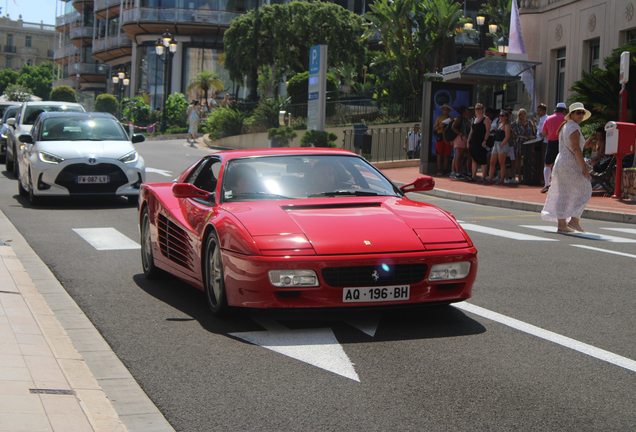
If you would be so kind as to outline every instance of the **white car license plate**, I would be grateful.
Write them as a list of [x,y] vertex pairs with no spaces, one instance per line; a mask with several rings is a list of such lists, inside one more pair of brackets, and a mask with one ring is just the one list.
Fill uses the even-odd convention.
[[410,295],[410,285],[404,286],[372,287],[348,288],[343,288],[343,302],[378,302],[389,301],[408,300]]
[[75,181],[79,184],[83,184],[88,183],[92,184],[97,183],[109,183],[110,180],[108,175],[99,175],[97,176],[77,176]]

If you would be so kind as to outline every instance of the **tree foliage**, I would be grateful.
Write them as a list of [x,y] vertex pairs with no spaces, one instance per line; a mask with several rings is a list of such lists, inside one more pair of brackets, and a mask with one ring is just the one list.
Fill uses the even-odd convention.
[[32,91],[30,88],[23,86],[19,84],[12,84],[7,86],[4,93],[6,101],[13,101],[22,102],[31,101],[32,99],[31,97]]
[[74,89],[67,85],[63,85],[54,88],[50,93],[49,100],[53,101],[70,102],[77,102],[77,95]]
[[[636,42],[632,41],[613,50],[609,56],[603,60],[604,68],[597,68],[590,72],[582,71],[580,80],[574,82],[570,89],[574,94],[569,98],[568,103],[581,102],[593,113],[591,120],[597,122],[601,120],[606,122],[612,120],[616,121],[619,116],[619,93],[622,87],[619,82],[621,53],[625,51],[630,52],[630,76],[636,76]],[[626,86],[629,95],[636,94],[636,80],[631,79]],[[636,103],[633,97],[628,98],[628,110],[636,111]]]
[[217,91],[222,91],[226,88],[223,83],[219,78],[219,74],[205,70],[202,70],[193,77],[187,87],[188,92],[194,89],[199,90],[202,94],[202,99],[207,101],[207,95],[210,88],[214,88]]
[[329,45],[328,58],[328,66],[333,68],[352,63],[360,71],[364,63],[366,48],[360,39],[365,19],[333,3],[293,1],[285,5],[278,4],[263,6],[233,20],[224,37],[224,48],[226,55],[225,66],[232,80],[242,82],[244,77],[249,75],[253,69],[258,69],[263,66],[272,66],[278,80],[283,76],[308,70],[310,48],[315,45],[324,44]]
[[45,62],[38,66],[30,66],[26,65],[21,68],[18,73],[10,69],[5,69],[0,72],[0,94],[4,94],[6,89],[9,85],[16,84],[26,87],[32,90],[32,94],[43,99],[48,99],[51,89],[55,66],[50,62]]
[[108,94],[102,94],[97,96],[95,103],[95,107],[94,108],[96,112],[103,112],[113,114],[111,115],[116,116],[118,108],[118,102],[116,98],[112,95]]
[[169,126],[183,127],[187,126],[187,113],[188,103],[183,93],[173,93],[168,96],[165,106],[166,124]]

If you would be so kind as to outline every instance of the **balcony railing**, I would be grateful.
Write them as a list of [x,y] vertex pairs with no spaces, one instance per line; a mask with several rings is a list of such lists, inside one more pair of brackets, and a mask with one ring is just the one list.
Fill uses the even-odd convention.
[[16,53],[16,46],[10,45],[5,45],[3,51],[6,53]]
[[94,10],[97,11],[108,8],[115,5],[119,5],[121,4],[121,0],[96,0],[94,3]]
[[408,132],[412,131],[411,127],[371,127],[364,133],[359,135],[352,129],[348,130],[344,130],[344,142],[342,148],[353,152],[356,150],[355,141],[359,140],[358,144],[365,152],[364,142],[371,142],[371,151],[366,157],[372,162],[384,162],[402,160],[407,159],[407,155],[404,149],[404,141],[407,136]]
[[132,40],[125,34],[119,34],[117,35],[109,36],[105,38],[97,39],[93,40],[92,49],[93,52],[97,52],[106,50],[111,48],[123,46],[128,46],[132,45]]
[[69,34],[71,39],[84,38],[92,38],[93,36],[93,27],[83,26],[81,27],[75,27],[71,29],[70,30]]
[[[168,22],[176,24],[190,23],[213,24],[229,24],[231,20],[241,15],[243,12],[220,10],[196,9],[160,8],[146,8],[140,7],[126,10],[123,11],[122,20],[122,24],[140,21]],[[225,1],[221,1],[220,4],[225,4]]]
[[76,73],[84,74],[88,73],[101,74],[105,74],[109,67],[101,63],[75,63],[69,67],[69,73],[75,74]]
[[75,85],[75,81],[70,78],[63,78],[65,79],[54,80],[53,83],[53,87],[57,87],[62,85],[66,85],[72,87],[76,86]]
[[79,50],[76,46],[72,45],[69,45],[55,50],[54,55],[54,59],[59,59],[79,54]]
[[41,23],[40,24],[36,23],[23,23],[22,26],[24,28],[36,29],[50,31],[55,31],[55,26]]
[[59,15],[56,19],[56,27],[60,27],[63,26],[68,25],[79,20],[81,16],[78,11],[73,11],[73,12],[60,16]]

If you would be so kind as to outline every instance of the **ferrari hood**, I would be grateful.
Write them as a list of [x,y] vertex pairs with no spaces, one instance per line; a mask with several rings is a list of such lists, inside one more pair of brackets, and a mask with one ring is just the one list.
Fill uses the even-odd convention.
[[445,228],[458,232],[456,225],[448,216],[435,207],[429,206],[410,205],[411,201],[390,198],[384,201],[369,201],[356,203],[319,201],[320,203],[305,205],[269,205],[273,202],[247,203],[243,204],[258,204],[258,206],[250,207],[239,206],[228,208],[241,222],[259,245],[271,240],[272,236],[279,236],[285,234],[303,234],[318,255],[355,254],[422,251],[424,239],[420,239],[420,235],[431,229]]
[[72,159],[89,157],[117,159],[135,150],[130,141],[116,141],[45,141],[37,143],[37,150],[47,152],[66,159]]

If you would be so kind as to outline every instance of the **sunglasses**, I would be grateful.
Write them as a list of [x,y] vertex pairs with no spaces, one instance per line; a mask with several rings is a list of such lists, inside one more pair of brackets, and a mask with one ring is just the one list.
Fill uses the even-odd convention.
[[585,115],[586,113],[586,111],[582,110],[581,110],[574,111],[574,114],[581,115]]
[[476,107],[475,110],[483,110],[483,107]]
[[508,115],[506,114],[500,114],[499,117],[508,117]]

